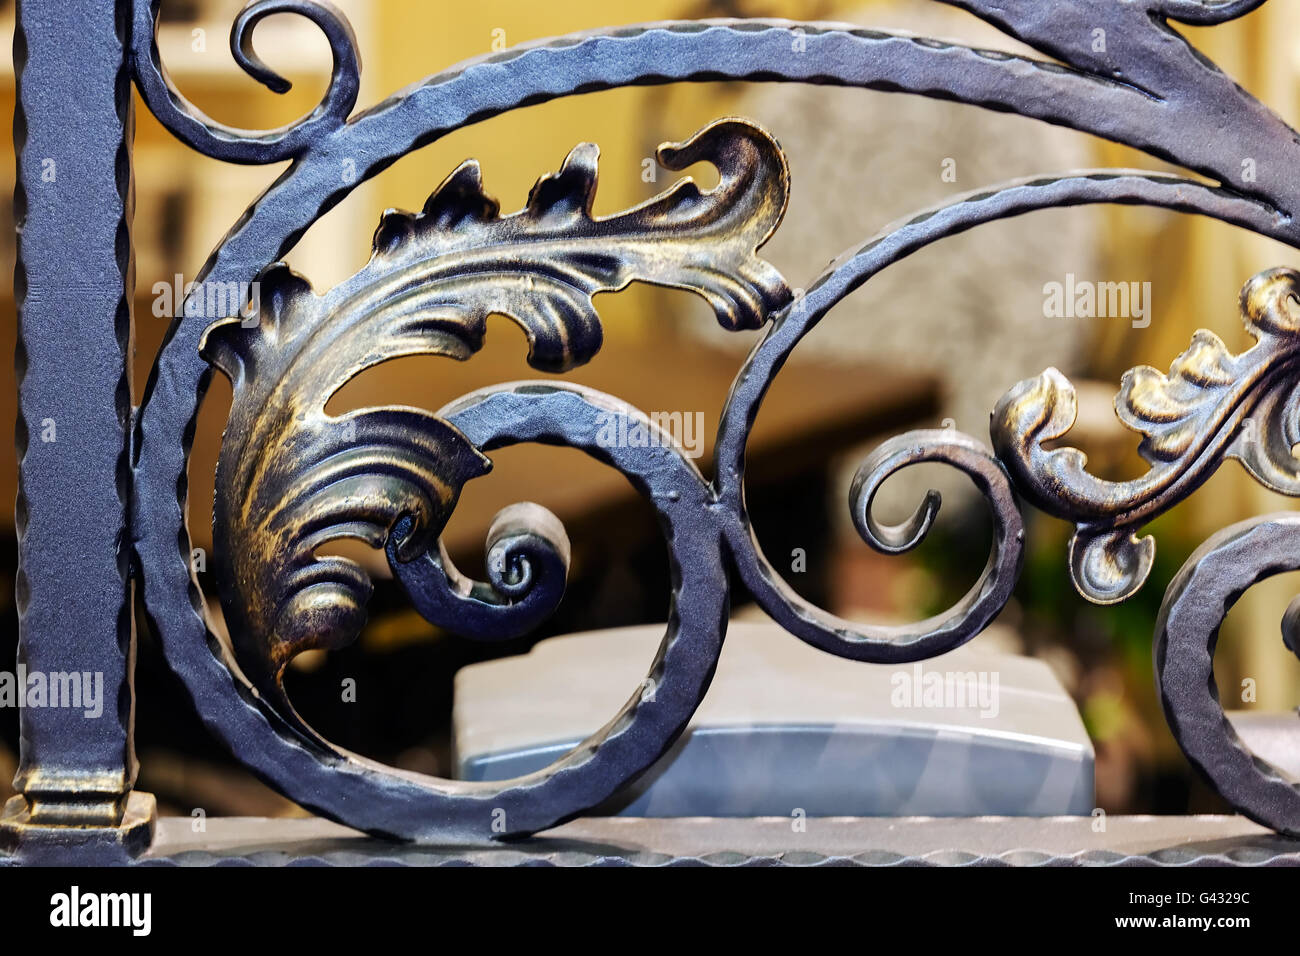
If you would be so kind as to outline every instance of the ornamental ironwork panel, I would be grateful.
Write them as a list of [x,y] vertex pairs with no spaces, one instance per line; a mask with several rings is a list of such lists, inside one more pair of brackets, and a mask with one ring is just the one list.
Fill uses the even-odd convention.
[[[267,132],[229,128],[204,115],[177,91],[158,55],[157,0],[20,0],[16,41],[19,258],[21,648],[27,661],[96,660],[119,716],[92,733],[52,710],[26,713],[19,790],[0,826],[4,846],[33,854],[138,851],[153,809],[131,786],[131,587],[138,587],[166,658],[210,731],[249,769],[305,808],[370,833],[413,841],[480,841],[524,836],[584,813],[651,766],[679,736],[707,690],[727,627],[729,568],[791,636],[853,661],[911,662],[942,654],[976,637],[1006,605],[1024,562],[1021,500],[1076,526],[1065,561],[1081,594],[1102,605],[1129,599],[1150,573],[1155,545],[1142,526],[1191,493],[1230,457],[1271,490],[1300,494],[1299,274],[1272,268],[1244,282],[1240,313],[1256,344],[1239,355],[1202,330],[1166,373],[1140,366],[1123,376],[1114,405],[1150,470],[1125,483],[1094,478],[1081,451],[1064,445],[1077,411],[1073,385],[1055,369],[1010,387],[992,411],[989,441],[950,429],[913,431],[884,441],[858,468],[848,500],[856,529],[886,554],[907,553],[926,537],[941,503],[933,491],[903,524],[881,524],[871,505],[886,478],[919,462],[941,462],[968,474],[987,501],[995,532],[987,565],[968,593],[944,613],[908,626],[869,626],[841,619],[797,596],[759,548],[744,501],[746,442],[769,386],[797,345],[841,300],[888,266],[952,234],[1038,209],[1096,203],[1141,204],[1206,215],[1300,248],[1300,135],[1191,46],[1179,27],[1222,24],[1259,7],[1264,0],[948,0],[1036,50],[1041,59],[838,25],[759,20],[669,22],[576,34],[475,58],[356,113],[361,63],[347,19],[325,0],[253,0],[231,25],[231,51],[246,73],[279,93],[289,88],[254,52],[255,27],[274,12],[305,16],[329,41],[333,72],[321,104],[300,122]],[[471,640],[496,641],[535,629],[564,597],[570,545],[558,518],[528,502],[503,510],[488,534],[488,580],[473,580],[454,566],[438,540],[465,483],[489,471],[493,450],[528,441],[575,447],[624,474],[658,514],[672,566],[670,613],[645,697],[639,684],[605,727],[541,772],[501,783],[434,779],[366,762],[324,739],[296,713],[280,682],[285,666],[303,650],[339,648],[357,638],[372,585],[360,564],[319,550],[340,537],[381,548],[414,609]],[[320,216],[401,157],[467,125],[554,98],[623,86],[725,80],[824,84],[943,98],[1084,131],[1177,164],[1194,176],[1102,168],[989,185],[894,223],[793,288],[761,254],[785,213],[792,171],[774,137],[746,118],[722,117],[656,155],[669,172],[708,161],[720,176],[709,190],[684,177],[644,204],[596,217],[597,146],[578,143],[558,170],[540,176],[522,209],[503,215],[473,160],[451,170],[418,213],[390,212],[377,224],[370,261],[332,289],[319,289],[281,261]],[[592,359],[604,337],[591,297],[639,279],[703,297],[723,328],[764,330],[737,374],[721,417],[711,481],[650,418],[611,395],[551,381],[506,383],[465,396],[433,414],[397,405],[329,415],[327,401],[356,374],[389,358],[420,353],[473,362],[489,314],[506,315],[525,330],[532,366],[561,372]],[[1168,589],[1154,639],[1158,694],[1185,754],[1242,813],[1282,833],[1300,837],[1300,789],[1241,745],[1219,703],[1211,666],[1218,629],[1232,603],[1257,580],[1300,567],[1300,518],[1288,513],[1251,519],[1207,540]],[[212,251],[160,350],[139,409],[131,408],[124,356],[131,332],[131,82],[160,123],[196,152],[237,164],[290,162]],[[213,371],[230,378],[234,397],[218,466],[213,561],[230,644],[215,637],[191,563],[186,517],[187,458],[197,410]],[[31,189],[51,138],[77,144],[83,167],[76,192]],[[78,402],[83,431],[55,454],[25,441],[54,399]],[[607,447],[598,432],[614,412],[655,436],[645,447]],[[203,288],[256,283],[262,295],[212,316]],[[1298,653],[1296,604],[1283,619],[1283,639]],[[60,109],[72,98],[87,104],[88,124]],[[1237,176],[1243,155],[1255,159],[1256,177]],[[1098,28],[1112,39],[1101,53],[1091,43]]]

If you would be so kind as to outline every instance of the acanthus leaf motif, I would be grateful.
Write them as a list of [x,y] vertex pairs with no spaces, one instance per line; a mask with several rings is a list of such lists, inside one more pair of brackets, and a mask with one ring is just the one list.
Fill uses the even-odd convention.
[[389,553],[408,561],[432,548],[466,481],[487,471],[492,463],[450,424],[423,410],[390,405],[334,416],[324,412],[330,397],[359,372],[392,358],[423,353],[465,360],[481,347],[488,315],[503,314],[522,326],[529,343],[530,364],[558,372],[589,360],[601,346],[602,330],[592,297],[639,281],[693,291],[706,299],[724,328],[755,328],[792,298],[778,270],[756,255],[784,215],[789,189],[789,170],[779,146],[767,132],[745,120],[730,118],[712,123],[683,144],[665,144],[657,154],[662,165],[675,171],[704,160],[719,169],[719,184],[703,191],[689,177],[632,209],[607,217],[593,216],[598,150],[589,143],[574,148],[556,173],[539,178],[522,210],[505,217],[484,190],[477,162],[463,163],[434,191],[418,215],[389,210],[375,231],[372,258],[360,271],[321,296],[284,264],[273,265],[260,276],[260,311],[253,326],[236,316],[214,324],[203,337],[202,353],[232,380],[234,398],[218,465],[214,516],[214,569],[236,659],[257,688],[292,716],[280,682],[285,665],[303,650],[341,647],[356,638],[371,588],[365,570],[349,559],[316,553],[332,539],[353,538],[383,549],[399,526],[402,539]]
[[1143,436],[1138,449],[1141,456],[1151,465],[1175,461],[1187,454],[1212,421],[1224,395],[1238,378],[1238,363],[1221,339],[1211,331],[1201,329],[1194,333],[1191,345],[1171,365],[1166,375],[1149,366],[1139,366],[1124,373],[1115,403],[1116,413],[1123,424]]
[[1016,385],[1001,398],[992,415],[991,432],[995,449],[1021,492],[1039,508],[1077,525],[1070,546],[1071,575],[1078,590],[1095,603],[1112,604],[1129,598],[1145,581],[1154,562],[1154,539],[1137,537],[1133,531],[1199,488],[1225,457],[1237,457],[1256,478],[1277,492],[1300,496],[1300,463],[1291,452],[1300,429],[1300,397],[1293,378],[1300,351],[1300,273],[1275,268],[1253,277],[1242,290],[1241,309],[1247,331],[1257,340],[1252,347],[1236,355],[1214,333],[1201,329],[1165,374],[1145,365],[1126,372],[1115,400],[1116,413],[1124,425],[1142,436],[1138,451],[1151,467],[1143,476],[1127,481],[1104,481],[1087,472],[1085,453],[1074,447],[1045,448],[1044,444],[1063,437],[1074,423],[1077,401],[1073,385],[1055,368]]

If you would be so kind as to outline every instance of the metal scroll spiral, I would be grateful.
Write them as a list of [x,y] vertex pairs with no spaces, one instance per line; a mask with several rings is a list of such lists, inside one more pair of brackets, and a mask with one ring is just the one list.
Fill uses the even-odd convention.
[[[170,664],[185,682],[209,728],[253,770],[308,808],[371,832],[419,840],[503,838],[541,830],[590,808],[651,764],[681,731],[709,684],[728,614],[724,554],[766,610],[796,636],[841,656],[870,661],[908,661],[941,653],[975,636],[1005,604],[1021,567],[1023,537],[1016,493],[1077,525],[1071,565],[1081,589],[1094,600],[1120,600],[1142,583],[1150,554],[1132,530],[1196,486],[1221,457],[1234,456],[1272,487],[1293,488],[1297,404],[1285,387],[1294,375],[1288,274],[1266,275],[1247,289],[1247,317],[1260,345],[1236,357],[1200,336],[1169,377],[1138,369],[1126,382],[1120,415],[1143,432],[1152,474],[1113,495],[1082,473],[1082,457],[1040,447],[1069,427],[1071,392],[1058,374],[1020,385],[995,410],[994,449],[952,431],[916,432],[885,442],[860,468],[849,506],[866,541],[893,554],[918,544],[939,508],[932,494],[903,526],[883,527],[870,513],[874,493],[887,476],[917,461],[944,461],[968,473],[991,505],[996,535],[987,568],[968,596],[940,617],[901,628],[864,628],[807,605],[781,580],[756,543],[744,507],[744,446],[769,386],[798,343],[835,305],[886,266],[955,232],[1038,209],[1096,202],[1147,204],[1210,216],[1300,247],[1300,185],[1290,175],[1234,184],[1240,155],[1254,156],[1263,171],[1298,168],[1300,137],[1185,42],[1173,23],[1207,25],[1245,14],[1262,0],[1085,0],[1047,8],[1037,0],[951,0],[1044,54],[1043,61],[877,31],[767,20],[653,24],[544,41],[483,57],[432,77],[353,117],[360,65],[349,27],[334,7],[309,0],[255,0],[231,29],[236,62],[275,90],[285,87],[251,52],[254,25],[275,11],[303,14],[327,34],[335,63],[328,93],[314,113],[281,131],[230,130],[193,109],[167,79],[154,36],[159,0],[136,0],[131,36],[136,81],[150,110],[189,146],[231,162],[295,161],[244,214],[203,267],[199,282],[246,282],[285,253],[324,211],[402,155],[465,125],[554,97],[633,84],[722,79],[804,81],[944,97],[1069,126],[1179,161],[1202,179],[1109,169],[1013,182],[967,194],[890,226],[838,260],[795,301],[781,277],[756,255],[785,210],[786,162],[769,134],[741,120],[722,120],[660,155],[668,169],[706,159],[721,171],[719,187],[702,193],[687,179],[640,207],[609,218],[592,217],[596,148],[578,146],[557,174],[540,180],[523,211],[502,218],[469,163],[453,173],[418,215],[392,214],[379,227],[370,264],[323,295],[282,265],[262,272],[264,310],[252,329],[185,310],[168,334],[137,422],[134,535],[148,610]],[[542,773],[497,785],[435,780],[379,768],[323,741],[295,715],[279,683],[285,664],[304,649],[344,645],[360,628],[370,583],[354,564],[320,553],[333,537],[353,537],[383,549],[414,604],[427,618],[488,641],[533,627],[562,597],[568,545],[554,517],[526,504],[504,511],[490,532],[488,581],[467,578],[443,555],[437,538],[464,482],[488,469],[491,450],[520,440],[571,444],[623,471],[662,516],[675,583],[666,637],[652,668],[653,701],[636,692],[609,725]],[[487,313],[505,313],[526,329],[535,366],[560,370],[591,358],[602,338],[590,296],[638,280],[689,289],[705,297],[726,326],[767,328],[736,380],[722,419],[711,486],[664,435],[653,450],[602,448],[596,429],[612,413],[651,428],[635,409],[587,390],[520,382],[471,395],[436,414],[392,406],[332,418],[324,406],[345,380],[383,359],[422,351],[462,360],[478,349]],[[235,397],[220,464],[214,528],[220,595],[232,632],[232,658],[208,630],[187,558],[185,467],[195,412],[212,368],[231,376]],[[1207,680],[1172,669],[1180,640],[1212,646],[1210,618],[1179,628],[1204,576],[1189,575],[1186,590],[1171,589],[1158,663],[1171,721],[1189,754],[1246,813],[1293,833],[1298,823],[1291,805],[1233,789],[1240,770],[1212,734],[1203,753],[1179,728],[1208,726]],[[1123,40],[1102,57],[1090,45],[1097,28]],[[340,182],[339,158],[355,160],[356,179]]]
[[260,132],[231,128],[206,115],[186,99],[171,80],[159,54],[156,32],[162,0],[136,0],[132,28],[132,53],[139,92],[152,113],[181,140],[200,153],[231,162],[262,165],[292,158],[342,126],[355,107],[359,94],[361,65],[352,28],[345,16],[329,0],[255,0],[244,7],[230,28],[230,49],[238,65],[253,78],[278,94],[291,89],[290,82],[269,68],[256,53],[251,40],[258,24],[272,14],[288,13],[303,16],[319,28],[329,43],[333,62],[329,86],[320,104],[307,116],[283,128]]
[[[371,583],[359,563],[320,552],[332,540],[350,537],[385,550],[394,573],[426,619],[473,639],[497,640],[522,634],[549,615],[564,594],[569,542],[558,520],[539,505],[524,503],[502,511],[488,536],[489,581],[468,579],[453,566],[437,539],[465,482],[491,469],[485,452],[517,442],[548,442],[578,448],[619,470],[650,499],[665,527],[675,583],[667,634],[649,675],[653,696],[638,688],[615,719],[574,752],[539,774],[497,786],[426,781],[442,829],[468,838],[531,832],[585,809],[655,761],[682,729],[704,693],[720,649],[728,602],[720,538],[709,517],[712,491],[687,457],[642,414],[599,392],[539,383],[516,383],[473,394],[436,414],[397,405],[332,416],[324,410],[333,393],[363,370],[395,357],[420,353],[465,360],[481,347],[489,314],[506,314],[528,335],[530,364],[557,372],[592,358],[603,337],[591,297],[637,280],[688,289],[705,298],[726,328],[753,328],[791,296],[779,273],[756,255],[785,210],[789,176],[780,148],[766,132],[742,119],[712,123],[685,143],[663,146],[658,159],[671,170],[707,160],[719,169],[719,185],[703,192],[688,178],[633,209],[608,217],[593,217],[598,153],[590,143],[575,147],[558,172],[538,179],[523,210],[505,217],[483,188],[477,163],[463,163],[435,190],[418,214],[389,211],[378,226],[369,264],[321,296],[284,264],[261,274],[260,314],[217,322],[204,335],[201,352],[233,382],[232,408],[218,465],[214,514],[214,568],[236,660],[265,703],[317,747],[330,748],[294,711],[280,680],[287,665],[302,651],[344,647],[360,633]],[[602,427],[614,415],[647,432],[652,450],[602,447]]]
[[[522,211],[505,217],[483,190],[477,163],[465,162],[436,189],[419,214],[388,212],[375,232],[373,257],[361,271],[323,295],[282,264],[261,273],[260,314],[219,321],[205,332],[200,351],[233,382],[233,402],[217,470],[213,562],[235,659],[264,702],[316,746],[330,747],[297,715],[281,684],[284,670],[303,651],[341,648],[357,638],[371,582],[356,561],[320,552],[335,538],[353,538],[385,551],[395,576],[426,619],[475,640],[497,640],[523,634],[551,613],[564,594],[569,544],[559,520],[536,504],[522,503],[502,512],[488,534],[488,581],[466,578],[451,562],[437,538],[466,482],[491,469],[485,452],[522,440],[575,446],[619,469],[648,496],[666,525],[675,586],[663,656],[652,669],[653,700],[634,695],[621,715],[577,753],[612,758],[617,727],[640,747],[598,775],[593,760],[565,758],[559,768],[593,778],[578,793],[584,803],[607,794],[666,750],[699,702],[717,658],[725,623],[726,583],[721,571],[723,540],[741,554],[744,512],[701,477],[668,436],[653,434],[646,447],[602,448],[597,437],[611,415],[654,434],[643,414],[590,390],[521,383],[485,390],[435,413],[390,406],[331,416],[324,409],[334,393],[362,370],[398,356],[423,353],[465,360],[480,348],[489,313],[514,318],[529,338],[531,365],[560,372],[594,356],[603,336],[591,297],[637,280],[688,289],[704,297],[727,329],[755,328],[792,299],[782,276],[756,255],[786,210],[790,174],[776,140],[749,121],[725,118],[658,153],[669,170],[708,160],[719,170],[719,186],[702,193],[689,178],[634,209],[606,218],[592,217],[598,152],[590,143],[574,148],[558,172],[539,179]],[[969,597],[940,621],[924,622],[914,631],[871,630],[845,637],[861,660],[908,660],[932,656],[975,636],[1005,602],[1019,567],[1024,533],[1008,477],[984,446],[955,432],[924,432],[887,443],[865,464],[854,486],[855,517],[868,542],[893,554],[912,547],[923,537],[939,505],[935,495],[905,528],[882,527],[870,513],[876,490],[887,476],[915,461],[945,461],[969,473],[993,506],[998,541],[988,569]],[[528,811],[507,810],[508,825],[535,829],[538,812],[559,818],[586,807],[546,803],[534,792]],[[759,554],[751,536],[743,568]],[[538,792],[558,774],[540,774]]]

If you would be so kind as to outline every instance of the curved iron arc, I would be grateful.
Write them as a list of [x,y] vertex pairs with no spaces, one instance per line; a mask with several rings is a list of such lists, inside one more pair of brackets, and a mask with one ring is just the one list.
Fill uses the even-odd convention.
[[[1234,807],[1260,824],[1293,837],[1300,837],[1300,785],[1280,770],[1250,752],[1228,720],[1219,697],[1212,664],[1221,626],[1233,604],[1253,585],[1274,575],[1300,569],[1300,514],[1286,513],[1256,517],[1226,528],[1209,538],[1185,563],[1168,587],[1159,613],[1153,650],[1157,689],[1172,732],[1187,757]],[[1288,649],[1300,655],[1300,645],[1294,641],[1299,602],[1293,602],[1282,627]]]
[[[729,550],[743,581],[766,612],[793,634],[821,649],[856,660],[886,662],[914,660],[951,650],[980,633],[1003,608],[1018,577],[1022,558],[1019,515],[1004,466],[1006,450],[999,446],[999,462],[986,452],[990,465],[960,464],[954,456],[970,454],[960,443],[972,441],[956,433],[913,433],[919,460],[949,462],[969,473],[989,502],[997,531],[989,564],[964,598],[939,617],[900,627],[874,627],[846,621],[804,602],[786,583],[763,554],[752,529],[744,500],[745,453],[748,437],[769,387],[797,345],[835,305],[881,270],[935,242],[978,225],[1042,209],[1088,203],[1140,203],[1209,215],[1257,231],[1274,232],[1283,219],[1261,203],[1182,178],[1135,172],[1099,171],[1060,179],[1029,179],[962,196],[891,226],[861,248],[841,257],[798,299],[777,316],[736,377],[721,419],[715,451],[715,480],[720,501],[726,508]],[[938,505],[937,495],[926,500],[911,522],[922,531],[895,552],[918,545]],[[849,503],[855,514],[869,514],[870,503],[855,494]],[[881,480],[868,467],[858,489]],[[883,542],[863,536],[878,549]]]
[[[1300,206],[1300,187],[1288,175],[1300,150],[1292,129],[1179,39],[1163,60],[1171,65],[1165,80],[1174,85],[1154,97],[1102,74],[1003,53],[885,32],[814,23],[707,20],[654,24],[585,33],[528,44],[470,60],[363,111],[341,126],[294,133],[295,150],[277,150],[276,159],[301,152],[305,163],[271,187],[220,245],[226,250],[249,230],[259,208],[297,222],[307,212],[309,221],[287,231],[284,240],[262,263],[281,258],[306,227],[356,187],[399,157],[461,127],[528,105],[580,92],[681,81],[771,79],[916,93],[1022,115],[1097,135],[1170,160],[1266,200],[1287,215]],[[179,116],[173,99],[146,95],[147,103],[170,128],[192,127],[193,116]],[[1097,23],[1111,23],[1133,4],[1096,0],[1079,6]],[[137,57],[138,82],[156,90],[160,82],[150,62]],[[1252,182],[1240,181],[1240,157],[1251,157],[1260,173]],[[1123,49],[1114,55],[1129,68],[1142,61],[1143,50]],[[345,182],[336,173],[344,159],[354,164],[355,181]],[[1211,120],[1195,104],[1206,96],[1218,104]],[[291,4],[305,12],[316,0],[258,0]],[[999,25],[982,1],[966,5]],[[1166,35],[1149,17],[1141,31]],[[150,1],[137,0],[138,21]],[[1216,144],[1232,141],[1231,158]],[[220,269],[211,259],[203,272]],[[1135,27],[1123,17],[1116,27]]]

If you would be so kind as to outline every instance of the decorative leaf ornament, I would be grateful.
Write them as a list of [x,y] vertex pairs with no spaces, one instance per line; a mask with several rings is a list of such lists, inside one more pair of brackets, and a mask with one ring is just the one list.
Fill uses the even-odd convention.
[[1300,495],[1300,461],[1290,452],[1300,436],[1295,370],[1300,354],[1300,274],[1288,269],[1271,269],[1252,278],[1241,292],[1241,309],[1246,329],[1257,341],[1250,349],[1234,355],[1212,331],[1199,330],[1165,375],[1146,365],[1126,371],[1114,404],[1121,422],[1142,436],[1138,451],[1152,467],[1140,478],[1123,482],[1103,481],[1086,472],[1087,455],[1073,447],[1046,449],[1044,445],[1067,434],[1077,413],[1074,386],[1054,367],[1009,389],[993,411],[991,430],[995,449],[1020,488],[1039,508],[1077,524],[1070,548],[1071,573],[1081,594],[1098,603],[1116,603],[1132,595],[1144,583],[1154,560],[1154,539],[1136,537],[1134,530],[1185,497],[1211,475],[1224,457],[1237,457],[1260,482],[1283,494]]
[[373,256],[359,272],[322,296],[282,263],[262,274],[256,326],[235,318],[215,324],[204,336],[203,354],[233,382],[233,405],[217,471],[214,517],[214,557],[222,604],[239,664],[260,691],[287,707],[279,681],[286,663],[306,649],[343,647],[359,633],[371,584],[360,566],[346,558],[316,554],[330,540],[349,537],[383,549],[400,521],[396,558],[411,561],[435,544],[465,481],[487,472],[491,463],[450,424],[420,409],[384,406],[330,417],[324,410],[331,396],[357,373],[389,359],[421,353],[466,359],[481,347],[489,314],[506,314],[526,331],[533,366],[558,372],[591,359],[603,338],[592,296],[639,281],[692,290],[706,299],[726,329],[755,328],[792,297],[781,275],[755,252],[771,236],[786,208],[790,175],[779,146],[765,130],[740,119],[724,119],[705,127],[687,142],[660,147],[659,163],[674,171],[704,160],[718,167],[720,183],[703,191],[688,177],[636,208],[602,219],[591,215],[597,180],[597,147],[582,143],[571,152],[558,172],[538,179],[523,210],[505,217],[483,189],[477,162],[464,162],[431,196],[420,214],[388,211],[375,232]]

